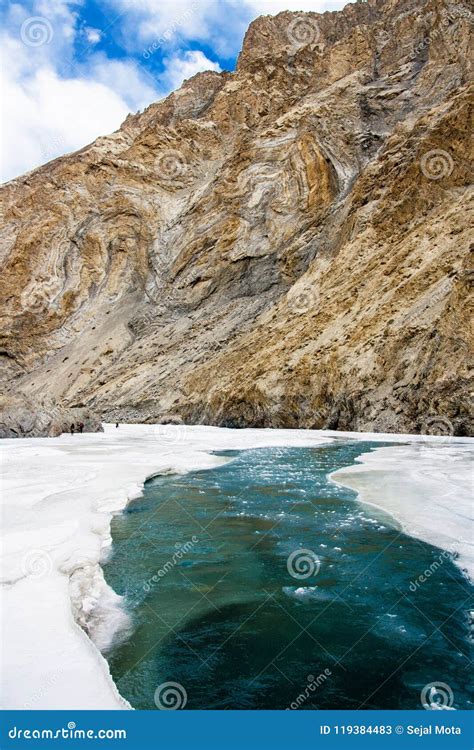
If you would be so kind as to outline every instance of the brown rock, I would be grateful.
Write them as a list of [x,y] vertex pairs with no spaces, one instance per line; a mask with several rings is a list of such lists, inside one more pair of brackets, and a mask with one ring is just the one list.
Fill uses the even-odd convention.
[[70,431],[70,426],[74,423],[76,432],[79,432],[79,422],[84,424],[83,432],[100,432],[104,430],[98,417],[91,413],[89,409],[82,407],[66,408],[43,401],[37,402],[22,395],[10,395],[6,397],[0,397],[0,438],[37,437],[55,437]]
[[427,420],[447,420],[455,434],[471,434],[470,309],[472,278],[467,217],[472,209],[471,141],[472,101],[470,42],[473,16],[467,4],[432,0],[368,0],[335,13],[285,13],[255,20],[247,33],[236,73],[200,73],[164,101],[128,118],[119,131],[2,187],[5,222],[0,236],[3,281],[1,361],[5,404],[18,393],[68,406],[81,402],[109,420],[144,421],[177,420],[243,426],[333,427],[339,429],[423,432]]

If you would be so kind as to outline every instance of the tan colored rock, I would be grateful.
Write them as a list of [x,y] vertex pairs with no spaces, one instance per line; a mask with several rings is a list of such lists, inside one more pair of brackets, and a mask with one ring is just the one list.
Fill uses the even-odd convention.
[[466,3],[368,0],[335,13],[284,13],[255,20],[247,33],[236,73],[200,73],[167,99],[126,120],[119,131],[74,154],[56,160],[1,188],[5,222],[0,235],[3,289],[1,358],[4,399],[19,393],[67,406],[81,402],[106,418],[133,421],[179,420],[234,425],[317,427],[394,431],[450,430],[457,434],[471,433],[470,318],[472,267],[468,218],[472,215],[472,95],[470,45],[473,15]]
[[55,437],[70,431],[71,424],[75,424],[75,431],[79,433],[79,424],[83,423],[83,432],[102,432],[103,428],[99,419],[86,408],[82,406],[78,406],[71,408],[65,408],[46,401],[36,401],[21,395],[8,394],[8,397],[0,397],[0,438],[39,437]]

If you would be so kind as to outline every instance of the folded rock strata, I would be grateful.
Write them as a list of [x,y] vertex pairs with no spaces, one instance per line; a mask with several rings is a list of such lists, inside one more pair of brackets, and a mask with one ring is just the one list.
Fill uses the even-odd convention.
[[467,3],[442,0],[368,0],[331,13],[282,13],[257,19],[248,29],[235,73],[199,73],[169,97],[128,118],[118,131],[9,183],[1,189],[4,220],[1,232],[2,294],[1,386],[5,404],[17,394],[33,401],[45,398],[66,408],[81,403],[106,419],[140,422],[177,421],[234,426],[264,426],[471,434],[470,313],[473,268],[468,224],[472,211],[472,86],[470,40],[474,17]]

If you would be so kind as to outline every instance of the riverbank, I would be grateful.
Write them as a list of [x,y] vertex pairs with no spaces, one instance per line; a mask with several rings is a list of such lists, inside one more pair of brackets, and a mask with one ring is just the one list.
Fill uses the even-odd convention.
[[[100,565],[110,545],[110,523],[113,514],[121,511],[131,499],[141,493],[145,479],[156,474],[211,468],[226,460],[209,453],[213,451],[276,446],[316,446],[338,438],[367,439],[365,434],[294,430],[234,430],[200,426],[122,425],[118,430],[107,424],[104,432],[47,439],[1,440],[2,464],[3,561],[2,642],[2,707],[14,709],[129,709],[116,689],[99,648],[105,649],[117,631],[128,627],[117,595],[106,585]],[[456,480],[457,465],[452,456],[466,452],[474,442],[455,438],[446,446],[437,438],[422,438],[421,450],[437,454],[409,474],[416,483],[409,495],[420,525],[433,535],[439,530],[427,525],[433,505],[442,503],[448,486]],[[407,463],[407,446],[397,446],[376,450],[378,467],[372,463],[369,475],[365,464],[337,474],[337,481],[358,482],[364,501],[377,499],[380,506],[396,515],[395,499],[400,472]],[[449,539],[464,538],[466,525],[459,515],[452,514]],[[370,440],[420,442],[411,436],[369,435]],[[383,473],[389,466],[394,478],[386,494],[391,503],[385,503]],[[377,482],[377,493],[370,495],[370,482]],[[78,619],[88,629],[91,640],[77,624]],[[428,472],[437,470],[436,481]],[[440,443],[440,448],[428,448],[432,444]],[[408,485],[398,483],[399,491]]]
[[[104,648],[117,630],[127,628],[119,599],[105,583],[100,565],[110,543],[110,522],[113,514],[121,511],[131,499],[140,494],[145,480],[153,474],[211,468],[224,461],[209,451],[283,445],[310,446],[330,441],[314,432],[279,430],[229,430],[211,427],[121,425],[119,429],[105,425],[105,432],[45,439],[1,440],[0,447],[2,458],[2,663],[1,706],[8,709],[125,709],[130,707],[119,695],[111,678],[107,664],[98,647]],[[91,640],[73,618],[73,609],[77,619],[87,626]]]
[[364,453],[357,460],[357,464],[335,472],[330,476],[336,482],[358,492],[360,501],[379,508],[391,514],[398,522],[405,533],[454,554],[456,563],[469,579],[474,580],[473,495],[473,440],[468,444],[441,441],[435,442],[417,442],[399,446],[383,447],[372,453]]

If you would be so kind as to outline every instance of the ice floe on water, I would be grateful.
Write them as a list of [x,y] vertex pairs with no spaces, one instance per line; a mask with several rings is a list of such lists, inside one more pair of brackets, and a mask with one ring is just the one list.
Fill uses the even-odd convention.
[[283,593],[290,598],[303,602],[310,599],[316,599],[322,601],[332,601],[334,596],[332,592],[323,590],[316,586],[304,586],[296,587],[286,586],[282,588]]
[[473,492],[473,474],[474,440],[463,439],[429,443],[425,441],[379,448],[373,452],[361,455],[357,460],[357,464],[334,472],[330,477],[335,481],[358,492],[359,500],[392,515],[405,533],[452,553],[455,562],[470,579],[474,581],[474,546],[473,527],[474,515]]

